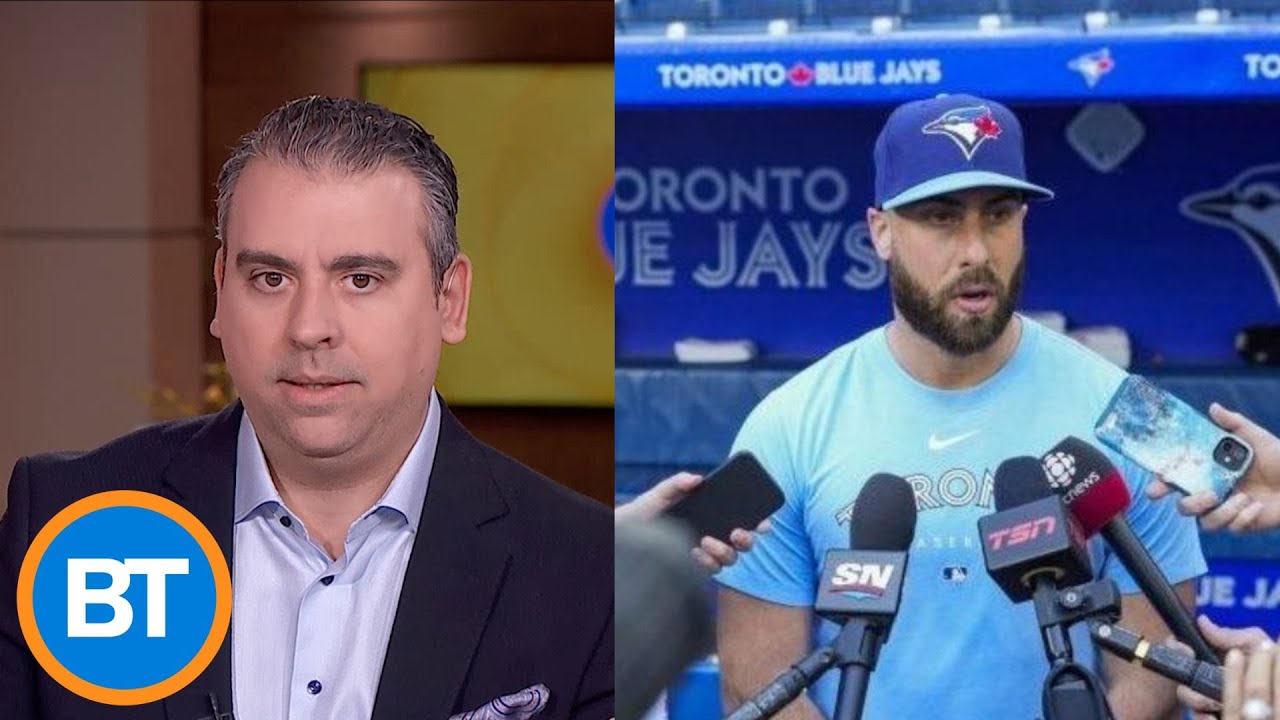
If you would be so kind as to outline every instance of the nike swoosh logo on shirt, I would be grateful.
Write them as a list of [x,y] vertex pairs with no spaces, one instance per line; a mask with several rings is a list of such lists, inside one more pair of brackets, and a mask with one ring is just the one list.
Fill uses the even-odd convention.
[[931,434],[928,440],[928,446],[931,451],[940,451],[963,441],[979,433],[980,429],[943,439],[938,438],[935,434]]

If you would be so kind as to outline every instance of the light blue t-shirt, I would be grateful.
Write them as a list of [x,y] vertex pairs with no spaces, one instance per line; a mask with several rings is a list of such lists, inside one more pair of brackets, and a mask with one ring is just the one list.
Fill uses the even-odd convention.
[[[886,328],[877,329],[832,352],[776,389],[753,410],[741,429],[733,449],[753,451],[783,489],[787,502],[772,518],[773,529],[716,578],[722,584],[760,599],[791,606],[812,606],[826,550],[849,548],[851,506],[866,480],[879,471],[904,477],[915,489],[918,518],[899,611],[868,687],[864,718],[871,720],[944,717],[948,720],[1031,720],[1040,716],[1041,686],[1048,667],[1031,602],[1014,605],[986,573],[977,530],[977,519],[994,511],[993,475],[1000,462],[1015,455],[1040,456],[1069,434],[1094,443],[1092,428],[1126,373],[1073,341],[1020,316],[1022,331],[1014,354],[996,374],[975,388],[941,391],[918,382],[903,370],[889,351]],[[1127,480],[1132,498],[1127,520],[1172,584],[1206,572],[1195,522],[1177,514],[1173,500],[1152,501],[1143,494],[1149,475],[1113,453],[1107,453]],[[1136,584],[1098,537],[1089,544],[1095,573],[1115,579],[1122,593],[1138,592]],[[827,717],[833,714],[840,673],[832,669],[810,693]],[[1097,667],[1097,656],[1082,625],[1071,634],[1076,661]],[[816,643],[830,643],[839,628],[832,623],[815,619]]]

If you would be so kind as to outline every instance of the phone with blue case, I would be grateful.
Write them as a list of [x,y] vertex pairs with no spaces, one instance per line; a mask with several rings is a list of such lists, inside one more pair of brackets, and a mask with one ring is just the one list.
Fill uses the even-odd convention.
[[1131,375],[1120,386],[1095,426],[1095,434],[1100,441],[1138,464],[1185,494],[1213,491],[1220,501],[1225,499],[1248,468],[1253,458],[1253,450],[1245,441],[1221,428],[1188,404],[1137,375]]

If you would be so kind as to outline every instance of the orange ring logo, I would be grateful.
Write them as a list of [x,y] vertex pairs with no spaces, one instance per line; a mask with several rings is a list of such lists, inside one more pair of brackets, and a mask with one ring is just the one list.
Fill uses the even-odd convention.
[[[26,554],[20,570],[17,592],[18,615],[23,635],[34,657],[45,671],[66,689],[89,700],[111,705],[137,705],[157,701],[178,692],[202,673],[212,660],[224,640],[229,627],[232,606],[230,574],[226,560],[213,536],[197,518],[184,508],[165,498],[146,492],[121,490],[99,493],[76,502],[56,514],[37,534]],[[122,507],[137,508],[154,512],[176,523],[197,543],[211,568],[216,595],[212,621],[206,638],[185,666],[162,681],[138,688],[113,688],[87,681],[68,669],[55,655],[46,642],[37,623],[34,600],[36,576],[46,552],[63,531],[81,519],[98,511]]]

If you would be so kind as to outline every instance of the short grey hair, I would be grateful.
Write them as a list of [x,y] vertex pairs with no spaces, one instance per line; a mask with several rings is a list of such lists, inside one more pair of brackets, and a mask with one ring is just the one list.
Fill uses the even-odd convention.
[[425,200],[424,232],[432,263],[434,286],[438,294],[445,274],[458,254],[457,228],[458,195],[456,173],[450,157],[436,144],[434,137],[416,121],[377,104],[345,98],[313,96],[292,100],[268,114],[256,129],[242,137],[222,167],[217,180],[216,235],[226,254],[228,219],[237,181],[250,160],[258,159],[277,162],[312,173],[335,172],[345,175],[369,173],[388,166],[406,169],[419,181]]

